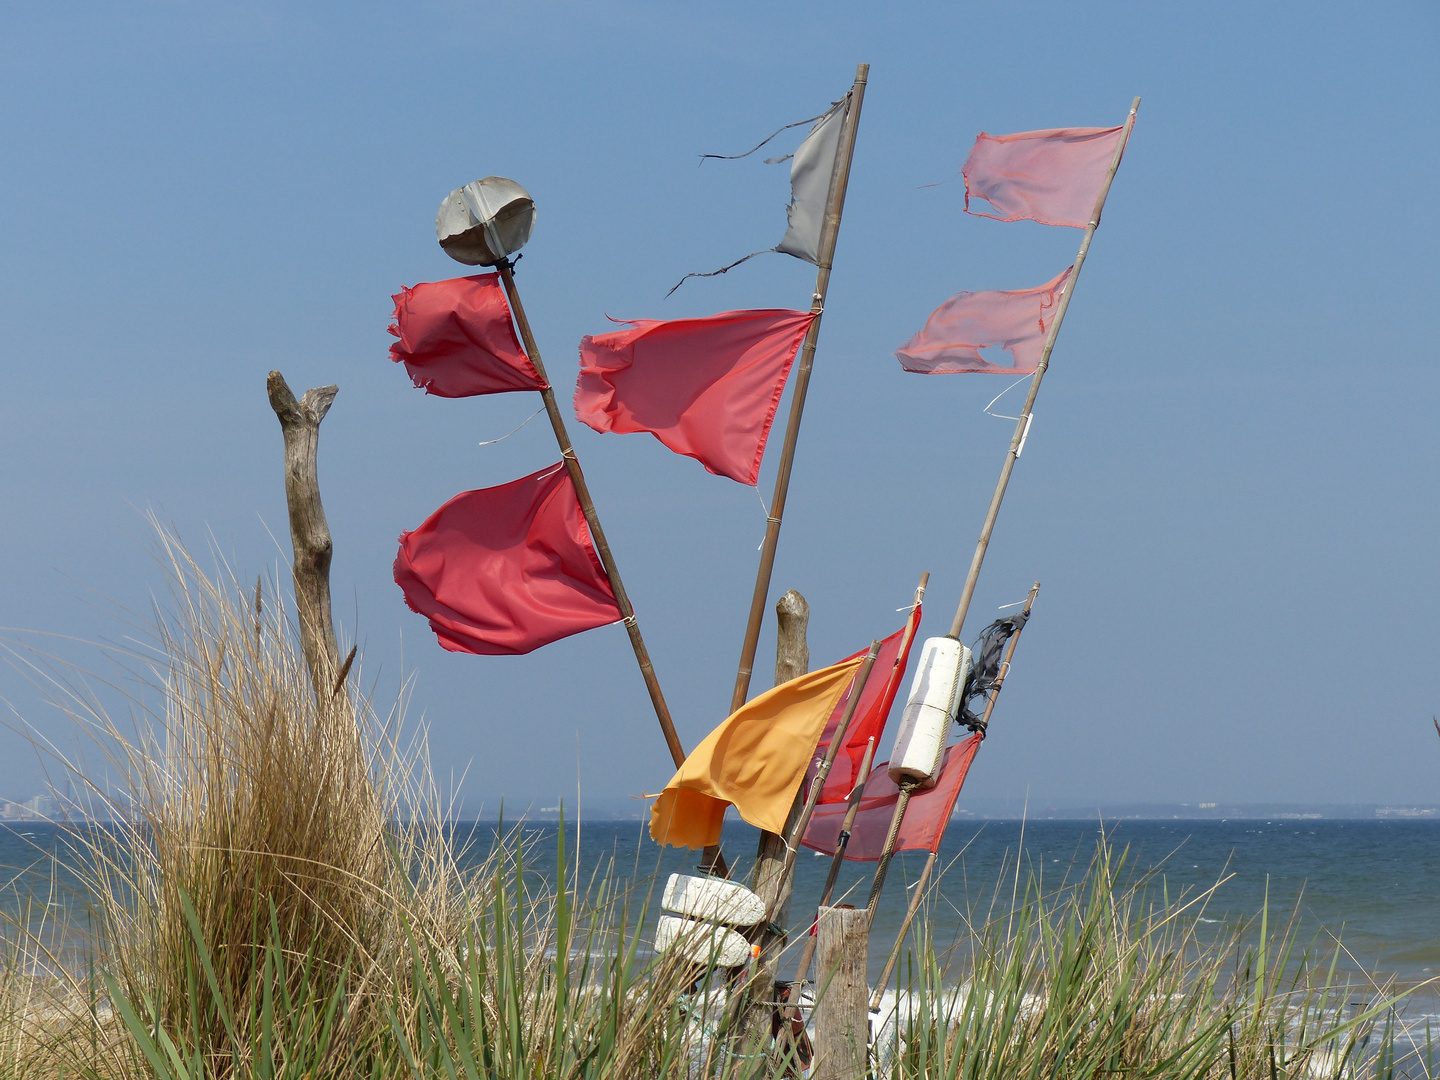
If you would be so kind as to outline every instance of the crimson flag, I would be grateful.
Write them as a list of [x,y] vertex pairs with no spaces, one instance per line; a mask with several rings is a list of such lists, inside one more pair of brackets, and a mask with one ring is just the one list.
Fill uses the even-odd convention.
[[[947,749],[938,782],[934,788],[915,792],[910,798],[894,850],[937,850],[957,798],[983,736],[976,733]],[[845,853],[846,860],[878,861],[881,856],[899,794],[899,787],[887,776],[888,761],[874,765],[862,796]],[[843,802],[816,806],[801,843],[817,851],[834,855],[847,807]]]
[[[1123,127],[1050,129],[997,136],[980,133],[963,167],[966,212],[1007,222],[1028,219],[1051,225],[1086,228],[1123,134]],[[969,210],[972,196],[988,203],[996,213]]]
[[[921,617],[921,606],[916,603],[904,627],[881,641],[881,647],[862,692],[843,744],[836,756],[819,797],[819,803],[845,803],[853,789],[870,737],[875,737],[878,746],[899,687],[904,677],[910,652]],[[806,784],[811,783],[842,719],[853,688],[853,684],[838,703],[828,721],[807,772]],[[849,660],[866,655],[867,649],[845,659]]]
[[[974,372],[1024,374],[1036,371],[1052,318],[1072,268],[1067,268],[1061,275],[1042,286],[1025,290],[960,292],[933,311],[924,328],[894,353],[906,371],[927,374],[941,374]],[[1012,354],[1013,366],[998,365],[980,356],[980,348],[998,346]]]
[[410,609],[428,618],[441,646],[448,651],[487,655],[520,655],[561,638],[621,620],[622,616],[592,541],[571,481],[561,462],[505,485],[462,493],[451,499],[414,531],[402,533],[393,573]]
[[403,362],[415,385],[432,395],[454,398],[515,391],[545,389],[547,385],[524,353],[516,336],[507,300],[495,273],[408,286],[395,295],[394,321],[388,331],[400,340],[389,348],[392,361]]
[[770,309],[728,312],[703,318],[672,320],[626,320],[627,329],[581,339],[581,366],[574,399],[576,417],[596,431],[623,433],[648,432],[673,451],[696,459],[709,471],[752,486],[757,484],[761,458],[791,365],[815,316],[809,312]]

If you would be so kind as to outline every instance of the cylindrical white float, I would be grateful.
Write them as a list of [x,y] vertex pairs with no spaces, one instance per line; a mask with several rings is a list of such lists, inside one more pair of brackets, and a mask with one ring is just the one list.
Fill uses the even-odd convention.
[[908,700],[898,727],[888,769],[888,776],[898,784],[919,782],[923,788],[932,787],[936,781],[950,724],[958,714],[961,694],[971,668],[971,650],[951,637],[934,637],[925,641]]

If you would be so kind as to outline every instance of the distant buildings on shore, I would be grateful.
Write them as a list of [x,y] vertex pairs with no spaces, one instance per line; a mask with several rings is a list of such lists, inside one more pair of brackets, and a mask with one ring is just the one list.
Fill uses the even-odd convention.
[[55,798],[49,794],[40,794],[22,802],[0,799],[0,821],[52,821],[56,819],[58,807]]

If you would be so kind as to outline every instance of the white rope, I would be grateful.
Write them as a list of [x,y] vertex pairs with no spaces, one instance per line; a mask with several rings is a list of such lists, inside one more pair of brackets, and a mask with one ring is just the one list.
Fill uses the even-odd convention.
[[510,437],[512,435],[516,433],[533,419],[537,415],[544,410],[544,405],[538,409],[507,434],[498,438],[479,442],[478,445],[483,446],[492,445]]
[[1023,375],[990,401],[981,411],[987,414],[999,418],[1019,421],[1020,417],[996,414],[989,410],[1004,396],[1027,379],[1033,378],[1034,372]]

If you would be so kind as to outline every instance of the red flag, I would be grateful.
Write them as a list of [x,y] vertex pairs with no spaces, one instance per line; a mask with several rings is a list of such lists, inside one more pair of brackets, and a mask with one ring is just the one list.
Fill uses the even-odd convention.
[[755,310],[729,312],[697,319],[626,321],[627,329],[581,339],[581,366],[575,394],[576,417],[596,431],[623,433],[649,432],[673,451],[699,460],[708,471],[751,485],[757,484],[761,457],[793,360],[814,317],[813,313],[787,310]]
[[[1061,275],[1042,286],[1026,290],[966,292],[956,294],[932,313],[924,329],[907,341],[895,354],[905,370],[923,374],[976,372],[1022,374],[1036,371],[1056,306],[1072,268],[1067,268]],[[980,348],[998,346],[1012,354],[1013,366],[998,365],[980,356]]]
[[[1028,219],[1051,225],[1087,228],[1123,131],[1123,127],[1050,129],[997,136],[980,133],[962,169],[966,191],[966,212],[1007,222]],[[996,213],[985,213],[969,209],[972,196],[989,203]]]
[[[895,850],[937,850],[957,798],[979,746],[981,735],[977,733],[947,749],[939,780],[934,788],[912,794],[899,832]],[[876,861],[880,858],[898,799],[899,787],[887,776],[888,761],[873,766],[855,818],[845,855],[846,860]],[[834,854],[846,809],[845,803],[833,803],[816,807],[801,843],[823,853]]]
[[436,396],[454,398],[522,390],[540,390],[547,385],[523,352],[513,326],[510,310],[496,273],[415,285],[394,295],[395,309],[389,332],[400,340],[389,349],[392,361],[403,362],[415,385]]
[[521,655],[561,638],[623,618],[592,542],[572,484],[562,462],[504,485],[462,493],[450,500],[413,531],[402,534],[393,574],[411,609],[428,618],[441,646],[449,651],[488,655]]
[[[883,640],[841,748],[837,754],[819,799],[819,803],[846,802],[854,786],[869,738],[874,736],[878,746],[899,687],[904,677],[910,652],[921,617],[921,606],[916,604],[903,628]],[[846,709],[851,690],[847,689],[829,719],[815,751],[806,778],[807,785],[813,781],[819,761],[823,758]],[[850,660],[866,655],[867,648],[845,659]]]

